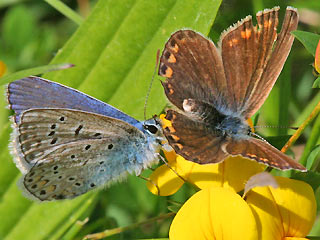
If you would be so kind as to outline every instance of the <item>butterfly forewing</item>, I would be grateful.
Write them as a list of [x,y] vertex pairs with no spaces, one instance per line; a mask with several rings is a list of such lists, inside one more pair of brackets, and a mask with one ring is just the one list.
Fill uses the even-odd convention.
[[166,44],[160,60],[159,75],[166,77],[166,81],[162,83],[164,87],[166,95],[171,102],[179,108],[183,110],[183,99],[195,99],[216,104],[226,104],[225,100],[222,95],[228,87],[225,81],[225,77],[221,57],[212,41],[209,40],[197,33],[191,30],[180,30],[172,35]]
[[[267,54],[265,59],[264,64],[262,69],[257,68],[259,75],[253,75],[252,79],[249,84],[247,89],[245,98],[242,104],[243,116],[247,118],[251,117],[262,105],[268,96],[280,73],[290,52],[294,40],[294,36],[290,33],[297,29],[298,23],[298,15],[297,10],[291,7],[287,7],[286,14],[282,26],[281,30],[279,34],[271,52],[271,48],[267,50]],[[265,19],[264,12],[259,12],[257,16],[258,21],[261,21],[261,24],[267,26],[269,31],[273,31],[271,22],[278,23],[278,18],[277,14],[268,19]],[[270,44],[274,43],[273,42],[270,37]]]
[[[144,160],[151,157],[147,154],[149,146],[146,137],[141,131],[127,123],[120,120],[96,114],[76,110],[58,109],[34,109],[23,112],[16,137],[17,146],[21,151],[17,161],[21,161],[29,168],[23,180],[23,184],[27,192],[41,200],[47,200],[67,198],[72,198],[98,186],[116,180],[120,177],[133,172],[139,173],[144,167],[148,167]],[[149,165],[151,164],[153,159],[148,159]]]
[[139,125],[139,121],[138,121],[113,107],[112,106],[76,90],[51,81],[37,77],[28,77],[13,82],[8,85],[7,89],[8,101],[11,109],[15,111],[15,123],[18,123],[22,112],[26,110],[37,108],[59,108],[72,109],[95,113],[123,120],[133,125]]
[[278,23],[278,7],[271,10],[265,10],[257,14],[258,27],[253,25],[251,15],[236,24],[232,27],[224,32],[221,37],[221,50],[224,67],[228,84],[230,87],[228,90],[228,95],[236,104],[236,108],[231,110],[241,112],[246,105],[249,98],[257,85],[262,84],[261,77],[266,66],[270,58],[273,44],[276,38],[276,31]]

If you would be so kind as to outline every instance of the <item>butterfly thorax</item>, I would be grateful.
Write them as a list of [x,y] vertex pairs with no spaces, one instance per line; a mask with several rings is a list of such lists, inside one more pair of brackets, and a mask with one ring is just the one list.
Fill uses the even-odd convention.
[[224,119],[215,126],[214,125],[214,129],[218,130],[218,132],[220,132],[222,136],[229,137],[235,140],[239,140],[241,139],[248,138],[250,131],[250,129],[248,125],[239,117],[232,116],[230,115],[226,115]]
[[[152,158],[152,163],[158,160],[158,159],[154,154],[155,153],[159,153],[162,145],[166,143],[166,139],[163,134],[162,128],[159,121],[153,118],[141,122],[143,126],[143,129],[140,129],[145,133],[146,141],[146,142],[148,146],[149,152],[153,154],[154,155]],[[151,159],[150,157],[146,159]]]
[[211,104],[202,101],[198,101],[193,99],[185,99],[183,103],[183,107],[186,113],[193,116],[193,118],[202,123],[205,124],[208,131],[220,136],[227,138],[231,138],[235,140],[243,139],[248,137],[250,132],[250,128],[244,119],[240,116],[234,116],[231,112],[230,114],[224,113],[216,108]]

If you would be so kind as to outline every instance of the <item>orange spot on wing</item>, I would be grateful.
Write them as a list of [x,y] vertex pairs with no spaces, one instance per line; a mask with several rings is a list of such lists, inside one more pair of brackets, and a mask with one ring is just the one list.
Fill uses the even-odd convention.
[[232,47],[237,44],[238,44],[239,40],[235,38],[234,38],[232,39],[231,39],[228,43],[230,47]]
[[171,135],[172,139],[175,141],[179,141],[181,139],[179,137],[175,135]]
[[173,73],[173,70],[169,67],[168,67],[165,72],[165,75],[164,76],[168,78],[171,78]]
[[171,48],[173,51],[177,53],[179,50],[179,48],[177,44],[175,44],[175,46]]
[[167,127],[170,133],[175,133],[176,131],[172,126],[168,126],[170,127]]
[[[260,160],[264,162],[268,162],[269,160],[265,158],[259,157],[261,158],[257,158]],[[273,164],[276,165],[278,164]]]
[[257,158],[257,155],[248,153],[246,155],[253,158]]
[[184,149],[183,148],[183,146],[181,144],[177,143],[176,143],[172,145],[176,148],[178,148],[178,150]]
[[48,192],[52,192],[55,191],[56,187],[56,185],[50,185],[50,186],[46,188],[47,193]]
[[43,186],[48,183],[48,180],[43,180],[39,182],[38,185],[40,185],[40,187]]
[[36,176],[33,180],[33,182],[39,182],[37,181],[41,180],[42,177],[40,176]]
[[174,55],[172,54],[171,54],[168,60],[169,63],[176,63],[176,59]]
[[246,29],[245,32],[245,37],[243,38],[248,39],[251,37],[252,31],[251,29]]
[[174,91],[171,84],[169,83],[168,82],[167,87],[169,92],[168,92],[170,95],[174,93]]

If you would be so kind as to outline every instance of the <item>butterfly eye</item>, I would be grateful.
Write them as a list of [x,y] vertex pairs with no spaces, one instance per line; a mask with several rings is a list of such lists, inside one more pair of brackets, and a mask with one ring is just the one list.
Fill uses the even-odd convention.
[[151,133],[154,134],[156,134],[158,130],[158,128],[153,125],[146,125],[143,127]]

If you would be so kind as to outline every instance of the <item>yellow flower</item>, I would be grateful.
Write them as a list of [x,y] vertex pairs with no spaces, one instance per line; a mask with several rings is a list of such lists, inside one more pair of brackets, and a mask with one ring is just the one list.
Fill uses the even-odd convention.
[[200,240],[223,239],[228,240],[232,239],[239,240],[258,240],[258,234],[255,219],[250,208],[242,198],[237,194],[229,189],[213,187],[202,190],[193,195],[181,208],[175,217],[170,227],[169,236],[170,240]]
[[315,220],[316,208],[315,196],[311,187],[304,182],[280,177],[275,177],[280,187],[274,190],[272,187],[256,187],[249,191],[245,200],[233,191],[225,188],[220,188],[214,187],[201,190],[192,196],[181,208],[174,219],[170,228],[169,236],[171,240],[213,239],[217,240],[221,239],[226,240],[235,239],[248,240],[246,239],[275,240],[304,239],[310,230]]
[[[210,187],[223,187],[230,188],[237,192],[243,189],[246,182],[251,176],[263,171],[265,169],[265,165],[256,162],[251,160],[240,157],[229,157],[219,164],[208,164],[202,165],[186,160],[173,152],[164,152],[169,165],[172,169],[169,168],[165,165],[158,167],[149,177],[151,181],[147,182],[147,186],[152,193],[157,195],[166,196],[171,195],[178,191],[185,182],[186,181],[196,186],[201,189],[204,189]],[[160,117],[164,126],[170,126],[171,122],[165,119],[163,114]]]
[[305,237],[311,229],[316,216],[316,200],[312,189],[306,182],[280,177],[275,177],[280,187],[276,189],[269,187],[258,187],[251,190],[247,195],[247,202],[256,217],[257,226],[261,235],[261,239],[286,239],[286,240]]
[[319,41],[316,49],[315,56],[315,61],[314,66],[317,72],[320,73],[320,39]]
[[6,71],[6,66],[3,61],[0,60],[0,77],[2,77]]

